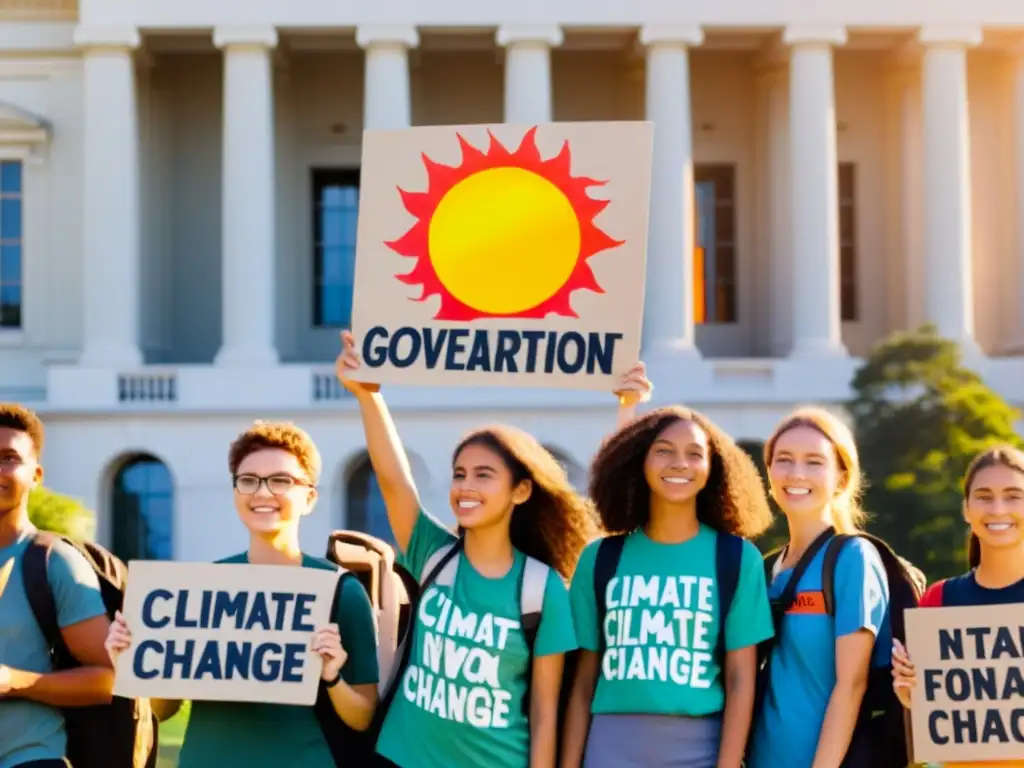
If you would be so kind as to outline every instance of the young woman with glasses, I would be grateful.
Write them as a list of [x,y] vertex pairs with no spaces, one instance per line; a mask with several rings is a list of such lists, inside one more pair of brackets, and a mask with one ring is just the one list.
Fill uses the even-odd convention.
[[[320,455],[307,433],[292,424],[258,422],[236,439],[229,450],[229,469],[232,474],[236,512],[249,533],[249,550],[218,562],[225,563],[292,566],[336,570],[330,562],[302,553],[299,543],[299,522],[314,509],[321,466]],[[334,768],[335,762],[314,708],[272,704],[197,701],[193,705],[178,768],[204,768],[215,765],[244,765],[250,768],[274,768],[285,765],[301,765],[305,768]],[[370,725],[377,703],[378,665],[374,621],[368,597],[356,578],[343,579],[330,625],[319,629],[311,639],[311,649],[323,658],[322,675],[332,708],[340,720],[354,731],[365,731]],[[132,645],[131,633],[120,613],[111,626],[106,646],[113,660]],[[181,701],[153,701],[160,720],[170,718],[181,707]]]

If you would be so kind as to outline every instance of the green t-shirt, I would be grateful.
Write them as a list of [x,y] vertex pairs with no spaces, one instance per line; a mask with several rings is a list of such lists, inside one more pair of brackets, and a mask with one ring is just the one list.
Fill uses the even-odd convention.
[[[512,568],[504,577],[491,579],[481,575],[464,555],[460,557],[453,587],[433,585],[424,592],[416,615],[409,667],[405,671],[378,740],[378,752],[402,768],[450,768],[461,765],[494,768],[527,768],[529,761],[529,726],[522,708],[527,689],[528,650],[520,625],[520,579],[527,558],[517,550]],[[565,653],[577,648],[567,588],[555,570],[549,573],[534,649],[536,657]],[[424,512],[420,514],[401,563],[418,579],[429,556],[456,538],[452,533]]]
[[[223,766],[245,766],[249,768],[279,768],[286,765],[300,765],[304,768],[334,768],[335,764],[312,707],[274,704],[195,701],[193,705],[180,756],[179,768],[219,768]],[[342,670],[343,679],[351,685],[375,684],[379,677],[375,626],[371,605],[364,589],[356,578],[345,577],[333,614],[348,658]],[[336,566],[324,560],[303,554],[303,567],[336,570]],[[218,562],[244,564],[249,560],[246,552]]]
[[[716,531],[702,524],[696,536],[678,544],[657,543],[638,530],[627,537],[616,574],[608,584],[606,614],[598,620],[594,586],[594,567],[599,542],[593,542],[583,551],[570,590],[576,631],[581,648],[598,653],[601,630],[608,639],[592,704],[593,714],[646,714],[703,716],[723,711],[724,699],[721,670],[714,654],[720,626],[716,578]],[[774,635],[761,554],[751,542],[744,542],[738,585],[725,626],[727,651],[751,646]]]

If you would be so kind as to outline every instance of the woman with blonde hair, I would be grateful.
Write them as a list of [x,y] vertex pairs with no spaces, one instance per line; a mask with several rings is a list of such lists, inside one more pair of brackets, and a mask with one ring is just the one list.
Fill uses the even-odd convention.
[[889,579],[883,558],[896,555],[860,535],[865,514],[858,503],[863,484],[857,449],[850,428],[832,413],[820,408],[802,408],[790,414],[777,427],[763,448],[772,496],[786,517],[790,540],[774,560],[766,560],[770,571],[769,595],[772,600],[776,631],[762,674],[760,699],[747,764],[751,768],[810,768],[814,766],[872,766],[871,748],[861,713],[872,667],[887,669],[891,644]]

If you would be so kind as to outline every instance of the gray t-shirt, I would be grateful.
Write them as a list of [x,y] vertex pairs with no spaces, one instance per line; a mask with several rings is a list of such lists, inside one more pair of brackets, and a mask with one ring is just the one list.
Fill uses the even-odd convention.
[[[52,672],[49,648],[35,620],[28,603],[22,578],[22,558],[27,546],[27,534],[23,534],[14,544],[0,549],[0,574],[7,570],[6,565],[13,559],[6,585],[0,593],[0,664],[18,670],[43,673]],[[0,700],[0,768],[10,768],[30,761],[61,758],[65,756],[66,740],[63,718],[59,710],[39,703],[14,698]],[[63,628],[105,614],[97,576],[82,555],[60,541],[52,550],[48,568],[48,577],[55,600],[59,625]]]

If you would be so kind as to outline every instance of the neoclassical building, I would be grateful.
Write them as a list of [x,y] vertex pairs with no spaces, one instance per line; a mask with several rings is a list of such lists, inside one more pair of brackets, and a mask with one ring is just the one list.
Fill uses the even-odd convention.
[[[794,4],[780,0],[721,0],[717,2],[553,0],[537,2],[270,0],[216,4],[197,0],[0,0],[0,397],[32,404],[48,421],[48,483],[98,509],[101,538],[126,556],[208,559],[242,547],[226,467],[226,444],[255,417],[293,418],[314,433],[326,463],[319,512],[304,527],[313,551],[333,526],[382,529],[380,498],[362,451],[358,416],[332,378],[339,331],[350,321],[362,130],[423,125],[649,119],[655,126],[643,355],[657,387],[656,402],[686,402],[705,411],[738,438],[758,440],[795,403],[841,404],[860,358],[886,333],[928,322],[962,344],[973,366],[1005,396],[1024,404],[1024,4],[996,0]],[[598,393],[395,388],[389,395],[430,507],[445,513],[449,452],[463,430],[490,420],[510,421],[532,431],[564,459],[579,484],[598,441],[614,422],[614,400]]]

